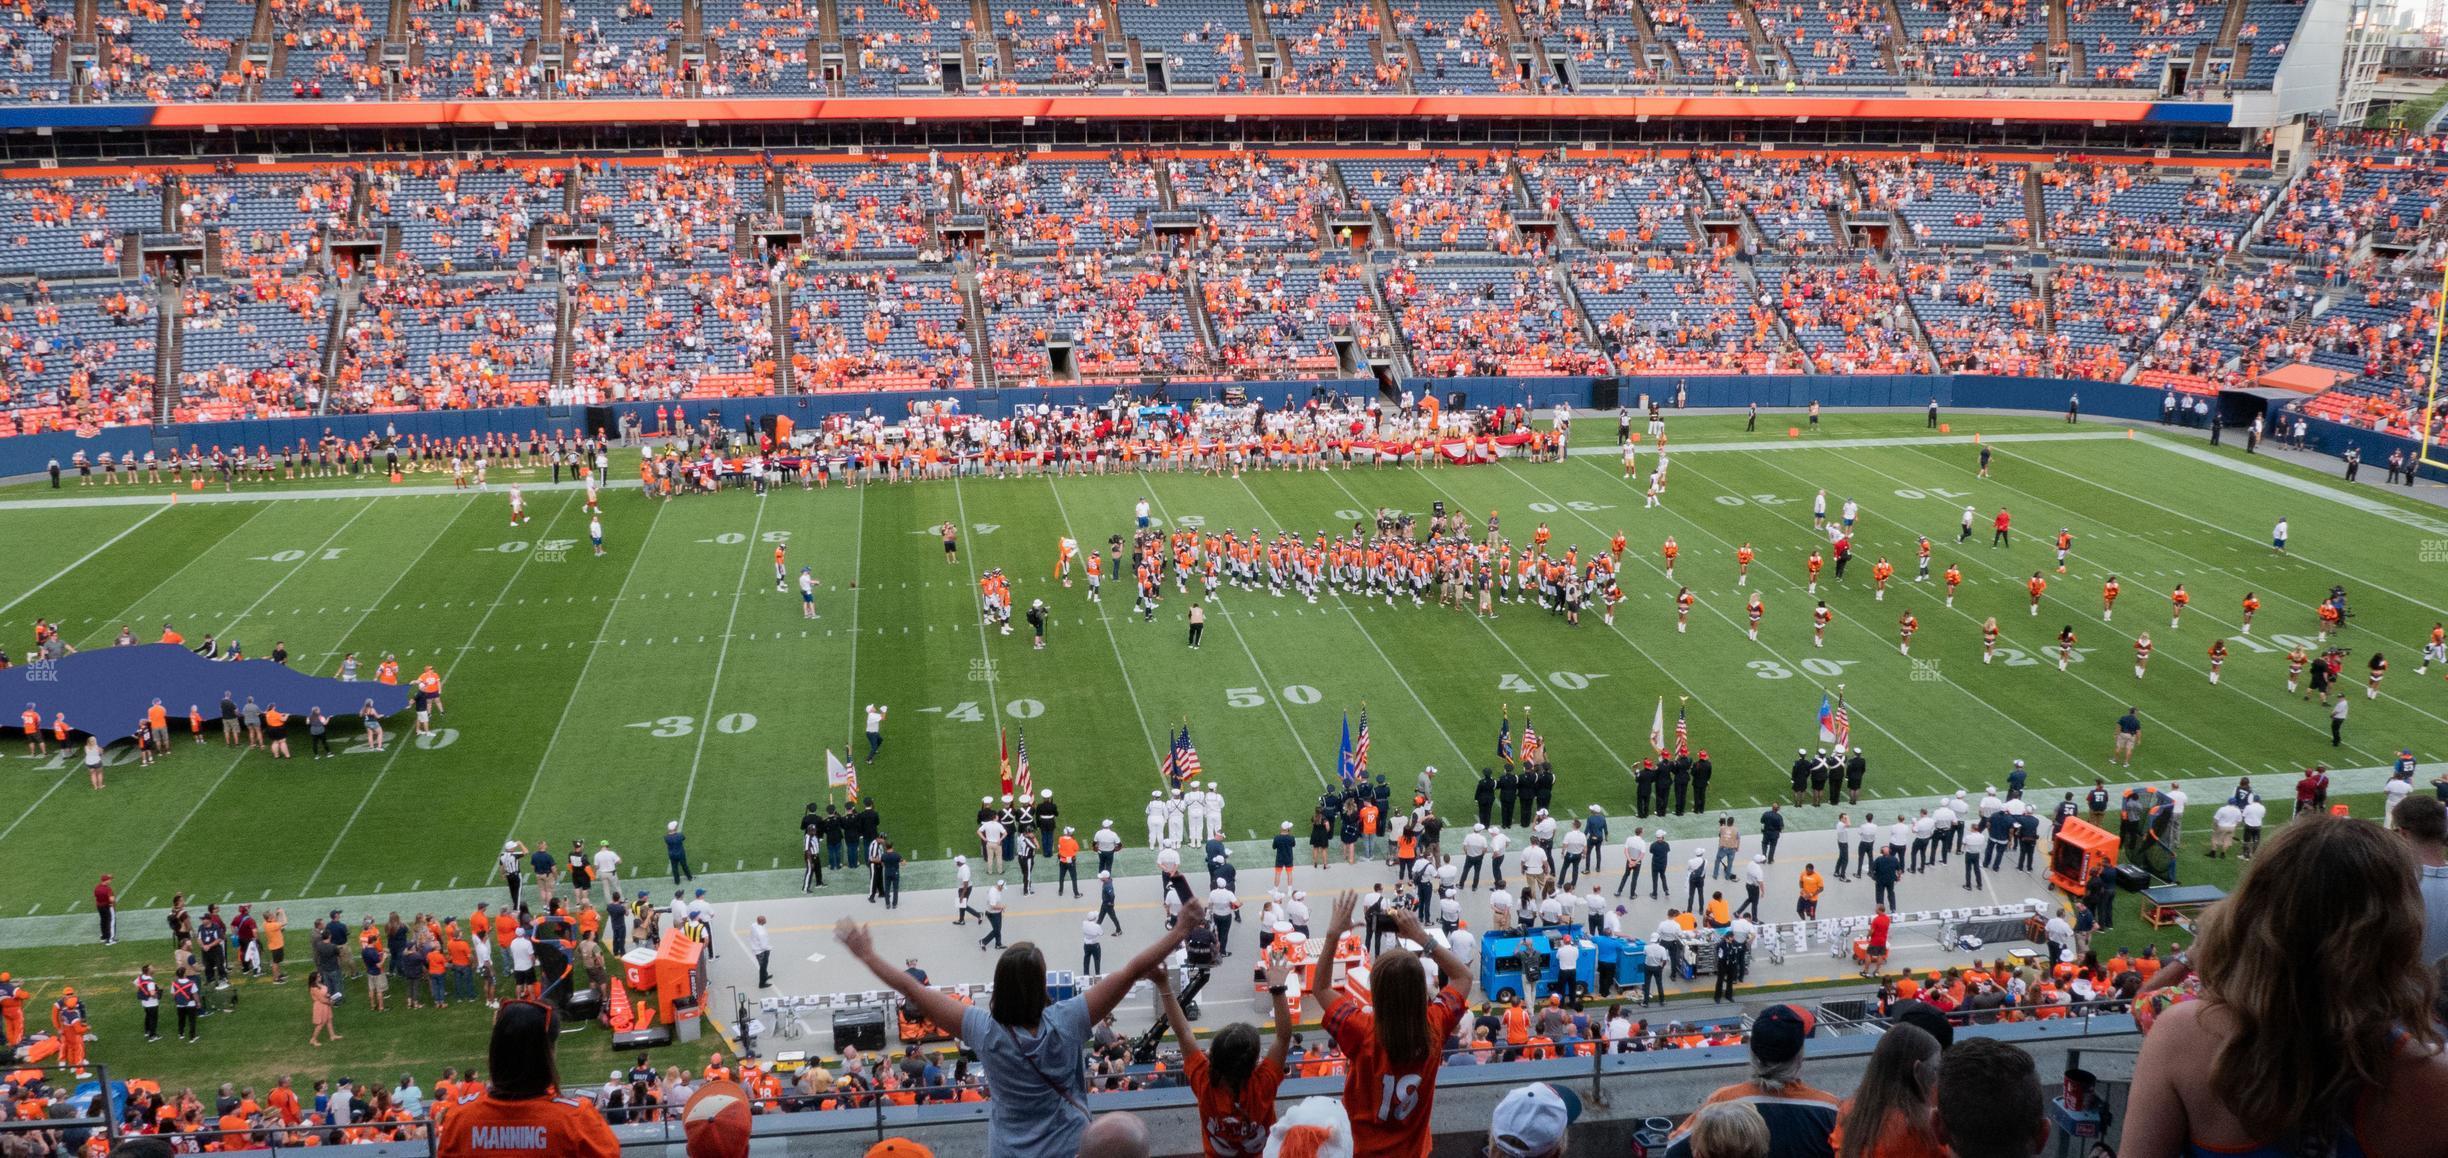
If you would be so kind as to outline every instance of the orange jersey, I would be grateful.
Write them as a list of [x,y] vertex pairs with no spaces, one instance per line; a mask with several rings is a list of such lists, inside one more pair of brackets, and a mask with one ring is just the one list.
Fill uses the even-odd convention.
[[1671,562],[1679,555],[1679,548],[1673,541],[1668,541],[1661,548],[1662,554],[1666,560]]
[[1687,591],[1678,594],[1677,599],[1678,608],[1680,612],[1687,613],[1693,607],[1694,597]]
[[1893,566],[1882,560],[1874,566],[1873,571],[1874,580],[1883,583],[1891,577],[1894,571]]
[[1738,549],[1737,554],[1738,565],[1746,567],[1752,563],[1754,556],[1753,550],[1747,546]]
[[2027,588],[2031,597],[2036,600],[2042,596],[2047,586],[2046,580],[2035,576],[2027,582]]
[[1918,630],[1918,622],[1916,617],[1908,615],[1899,620],[1899,628],[1903,635],[1908,637]]
[[599,1111],[587,1099],[556,1097],[521,1099],[496,1098],[490,1091],[468,1095],[449,1107],[437,1128],[437,1152],[460,1158],[482,1155],[497,1158],[618,1158],[621,1149]]
[[1832,611],[1823,607],[1815,609],[1813,614],[1815,626],[1822,629],[1829,625],[1832,620]]
[[1944,573],[1943,577],[1945,582],[1950,589],[1960,585],[1962,577],[1960,570],[1955,567],[1951,566]]
[[[2247,615],[2257,612],[2261,602],[2256,598],[2247,596],[2241,603],[2242,610]],[[2439,634],[2435,631],[2435,637]]]
[[2180,589],[2171,594],[2171,600],[2173,605],[2179,609],[2190,603],[2190,594]]
[[42,730],[42,722],[38,711],[30,709],[22,713],[21,717],[23,730],[29,738],[39,736]]
[[[1375,1043],[1372,1011],[1346,994],[1338,994],[1325,1013],[1324,1029],[1349,1060],[1342,1101],[1352,1123],[1354,1158],[1420,1158],[1430,1146],[1430,1121],[1441,1054],[1434,1044],[1422,1060],[1404,1065],[1393,1064]],[[1466,1006],[1462,993],[1446,986],[1427,1007],[1428,1041],[1440,1044],[1459,1020]]]
[[2121,588],[2118,583],[2111,581],[2103,585],[2103,599],[2106,604],[2112,604],[2121,595]]
[[2227,656],[2227,650],[2223,642],[2213,642],[2208,652],[2208,656],[2214,665],[2222,663]]

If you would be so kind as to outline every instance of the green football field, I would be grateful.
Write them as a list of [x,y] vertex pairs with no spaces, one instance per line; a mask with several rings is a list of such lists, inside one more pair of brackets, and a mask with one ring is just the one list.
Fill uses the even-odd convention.
[[[1423,763],[1446,769],[1446,811],[1468,810],[1467,770],[1490,764],[1502,708],[1546,738],[1563,800],[1628,813],[1655,709],[1687,703],[1693,742],[1716,758],[1718,797],[1747,808],[1780,797],[1794,746],[1817,745],[1816,708],[1840,683],[1871,770],[1865,797],[1898,798],[1998,781],[2022,757],[2040,786],[2087,784],[2105,768],[2114,719],[2135,704],[2147,726],[2134,777],[2291,777],[2302,764],[2383,765],[2403,746],[2438,759],[2448,683],[2414,674],[2423,637],[2447,612],[2448,519],[2434,508],[2237,453],[2034,418],[1965,417],[1942,439],[1916,415],[1840,416],[1813,438],[1742,434],[1740,418],[1679,417],[1668,506],[1647,512],[1610,451],[1612,421],[1584,421],[1579,441],[1601,448],[1560,464],[1194,476],[991,479],[654,501],[622,486],[605,493],[608,556],[591,557],[578,492],[533,492],[529,525],[510,528],[502,493],[419,495],[344,483],[275,484],[257,501],[32,506],[136,491],[0,491],[0,532],[11,546],[0,598],[9,651],[20,656],[40,615],[80,646],[105,646],[124,622],[151,640],[165,620],[330,674],[343,650],[441,668],[448,708],[430,742],[290,762],[187,743],[150,770],[119,753],[99,794],[68,759],[27,757],[10,728],[0,847],[7,917],[81,909],[98,872],[116,873],[123,904],[377,894],[483,883],[502,841],[609,841],[651,875],[666,820],[683,822],[694,859],[714,872],[792,863],[800,805],[825,798],[824,750],[862,752],[860,705],[890,705],[883,756],[859,771],[891,834],[923,862],[963,842],[978,796],[995,790],[998,728],[1024,729],[1036,777],[1083,829],[1110,815],[1134,841],[1168,730],[1187,722],[1236,838],[1266,835],[1334,778],[1342,718],[1370,714],[1374,766],[1403,786]],[[1057,540],[1127,534],[1142,495],[1165,526],[1329,532],[1378,507],[1499,512],[1517,544],[1540,522],[1587,553],[1623,529],[1627,599],[1613,628],[1507,605],[1496,619],[1328,594],[1317,604],[1227,588],[1198,652],[1183,647],[1185,598],[1170,594],[1153,625],[1132,614],[1127,582],[1109,581],[1102,606],[1049,580]],[[2354,685],[2374,648],[2394,664],[2378,702],[2356,698],[2344,748],[2331,748],[2325,711],[2285,692],[2283,652],[2334,582],[2351,592]],[[1802,579],[1812,493],[1863,504],[1855,571],[1826,596],[1838,619],[1815,650]],[[1020,607],[1040,597],[1057,613],[1045,651],[980,627],[974,577],[987,566],[1009,571]],[[1913,536],[1926,532],[1967,577],[1954,609],[1912,575]],[[1732,554],[1748,540],[1769,614],[1759,642],[1746,641]],[[812,622],[771,580],[775,544],[824,580]],[[1671,534],[1699,606],[1678,635],[1658,547]],[[2071,573],[2056,576],[2046,540],[2065,525],[2077,538]],[[2147,628],[2161,647],[2146,680],[2131,673],[2131,640]],[[1988,548],[1986,518],[2004,505],[2016,516],[2012,548]],[[1994,478],[1975,479],[1972,426],[1997,440]],[[2222,687],[2207,684],[2205,648],[2224,636],[2233,652]],[[2059,673],[2052,640],[2073,623],[2086,658]],[[1981,664],[1979,623],[1994,614],[2005,630],[1998,663]],[[1884,602],[1872,599],[1869,564],[1884,553],[1900,570]],[[2114,571],[2125,584],[2115,623],[2100,622],[2100,581]],[[2027,615],[2022,581],[2041,568],[2052,583],[2040,617]],[[2182,581],[2195,598],[2180,630],[2169,630],[2167,592]],[[963,527],[962,561],[947,565],[931,526]],[[1911,609],[1923,625],[1910,657],[1898,654],[1896,618]],[[1967,502],[1982,513],[1981,535],[1958,550],[1954,530]],[[2279,516],[2293,520],[2293,553],[2276,557],[2266,538]],[[2234,633],[2246,590],[2264,602],[2253,636]]]

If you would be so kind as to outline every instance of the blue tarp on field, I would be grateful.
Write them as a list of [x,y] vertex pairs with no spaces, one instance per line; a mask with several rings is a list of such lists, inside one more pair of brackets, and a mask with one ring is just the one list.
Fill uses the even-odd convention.
[[130,737],[157,698],[174,722],[185,720],[191,707],[200,709],[208,720],[218,720],[223,696],[243,705],[251,696],[260,708],[277,707],[302,720],[316,706],[334,718],[355,716],[364,702],[371,699],[378,714],[388,716],[406,709],[413,695],[410,686],[312,676],[262,658],[234,662],[209,660],[177,644],[106,646],[73,653],[54,661],[38,661],[0,671],[0,718],[15,723],[27,704],[39,712],[46,729],[57,714],[64,714],[70,729],[95,735],[107,743]]

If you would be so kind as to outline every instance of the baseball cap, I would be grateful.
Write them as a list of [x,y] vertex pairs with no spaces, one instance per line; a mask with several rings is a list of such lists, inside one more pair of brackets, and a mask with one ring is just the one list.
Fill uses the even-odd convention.
[[911,1139],[896,1137],[884,1139],[865,1151],[865,1158],[935,1158],[933,1150]]
[[1896,1024],[1910,1025],[1928,1032],[1938,1043],[1942,1050],[1952,1045],[1953,1028],[1944,1014],[1928,1003],[1916,999],[1897,1003],[1889,1012],[1889,1019]]
[[748,1151],[752,1123],[749,1096],[741,1086],[729,1079],[707,1082],[692,1094],[685,1105],[683,1114],[688,1158],[744,1158]]
[[1582,1111],[1580,1100],[1571,1090],[1542,1082],[1520,1087],[1508,1093],[1494,1110],[1486,1153],[1492,1158],[1540,1158],[1560,1152],[1565,1141],[1567,1129]]
[[1789,1061],[1801,1053],[1806,1038],[1814,1031],[1814,1021],[1808,1012],[1789,1004],[1780,1004],[1768,1008],[1754,1019],[1751,1028],[1750,1046],[1754,1055],[1764,1062],[1775,1063]]

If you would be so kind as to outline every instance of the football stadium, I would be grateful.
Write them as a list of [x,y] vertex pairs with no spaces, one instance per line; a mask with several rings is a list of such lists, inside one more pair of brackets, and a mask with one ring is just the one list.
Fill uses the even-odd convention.
[[316,1146],[362,1155],[940,1155],[1775,1156],[2437,1152],[2417,1099],[2447,1094],[2448,412],[2434,391],[2448,272],[2448,12],[2378,0],[879,0],[105,0],[7,8],[0,95],[0,1155],[132,1156]]

